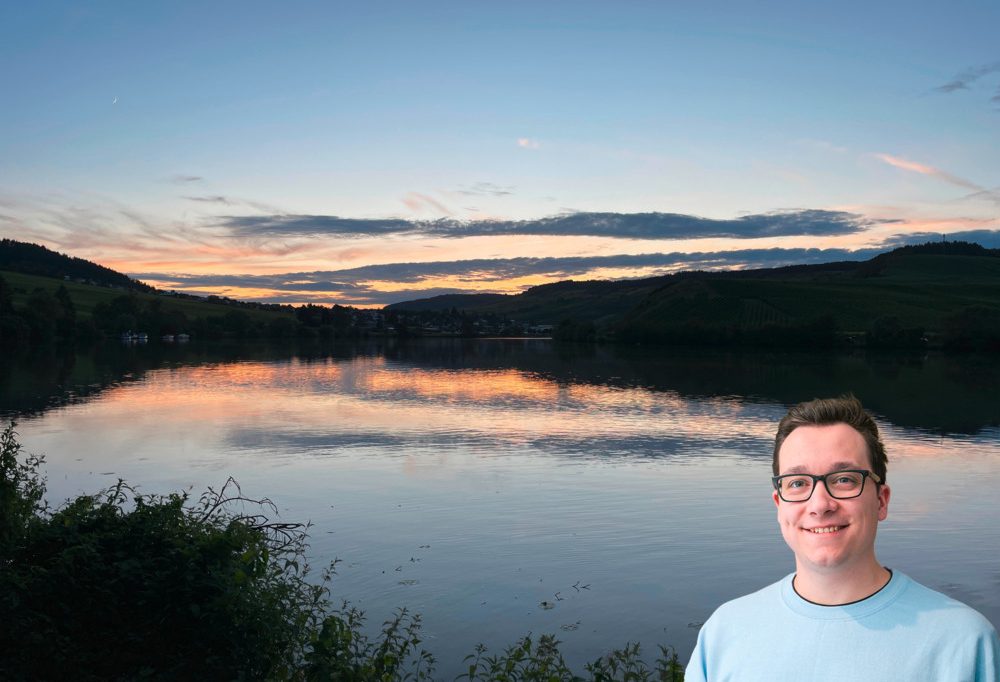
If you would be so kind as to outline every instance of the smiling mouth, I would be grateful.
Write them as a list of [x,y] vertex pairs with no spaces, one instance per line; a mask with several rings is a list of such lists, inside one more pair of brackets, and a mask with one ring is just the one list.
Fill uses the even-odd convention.
[[806,529],[809,532],[816,534],[824,534],[833,533],[839,531],[847,526],[825,526],[827,527],[822,527]]

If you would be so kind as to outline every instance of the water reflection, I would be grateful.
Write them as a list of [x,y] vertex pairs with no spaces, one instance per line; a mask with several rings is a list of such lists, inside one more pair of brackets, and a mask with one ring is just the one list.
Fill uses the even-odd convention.
[[[87,399],[117,385],[137,380],[156,369],[199,366],[225,368],[226,379],[242,386],[257,381],[272,382],[285,365],[307,364],[316,370],[309,382],[335,384],[348,392],[355,381],[369,382],[355,390],[381,394],[392,400],[430,400],[460,404],[505,404],[511,407],[607,399],[605,404],[633,410],[607,389],[648,389],[661,397],[672,395],[678,405],[692,398],[741,405],[752,402],[786,405],[819,396],[853,391],[881,418],[900,427],[942,434],[975,434],[984,428],[1000,426],[1000,363],[995,358],[976,356],[809,353],[769,353],[683,350],[664,348],[561,346],[540,340],[429,340],[407,343],[383,341],[363,344],[295,346],[266,344],[156,345],[130,347],[106,346],[92,353],[0,359],[0,414],[32,414]],[[370,368],[391,366],[412,368],[419,376],[398,372],[373,373]],[[274,370],[261,369],[261,364],[278,362]],[[271,375],[257,378],[250,373],[262,371]]]

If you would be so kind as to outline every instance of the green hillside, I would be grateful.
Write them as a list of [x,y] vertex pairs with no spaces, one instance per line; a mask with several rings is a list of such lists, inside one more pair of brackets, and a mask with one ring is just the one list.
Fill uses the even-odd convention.
[[[182,312],[189,320],[223,315],[233,309],[225,304],[179,297],[170,294],[137,292],[79,283],[43,276],[30,275],[17,272],[0,271],[0,275],[10,288],[12,302],[16,308],[26,305],[31,293],[38,288],[53,294],[61,285],[66,287],[79,318],[84,319],[91,317],[96,306],[102,303],[110,305],[113,300],[122,296],[133,296],[144,303],[156,302],[164,312]],[[290,318],[293,314],[289,311],[276,312],[249,307],[239,309],[255,321],[266,323],[278,317]]]
[[153,287],[113,270],[87,260],[52,251],[41,245],[4,238],[0,242],[0,270],[67,280],[113,288],[149,292],[155,291]]
[[[887,345],[908,345],[929,335],[935,337],[964,330],[990,339],[1000,324],[1000,251],[964,242],[941,242],[898,248],[866,261],[852,261],[745,271],[689,272],[640,280],[563,282],[534,287],[518,295],[501,298],[466,296],[464,310],[481,314],[491,313],[533,324],[564,324],[574,338],[593,336],[631,341],[706,343],[768,342],[781,338],[799,346],[838,336],[882,335]],[[419,310],[424,301],[407,302],[407,309]]]
[[630,338],[650,338],[668,336],[684,328],[721,329],[748,331],[808,324],[825,318],[839,332],[867,332],[881,320],[892,319],[897,326],[941,334],[948,330],[952,318],[964,310],[980,307],[982,317],[1000,316],[1000,258],[984,249],[982,255],[950,255],[916,252],[894,254],[872,275],[862,266],[840,272],[782,274],[771,270],[735,275],[727,273],[702,273],[676,278],[649,294],[616,322],[616,330]]

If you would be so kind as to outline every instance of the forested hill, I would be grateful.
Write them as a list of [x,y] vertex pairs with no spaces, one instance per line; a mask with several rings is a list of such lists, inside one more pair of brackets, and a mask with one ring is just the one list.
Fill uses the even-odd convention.
[[4,238],[0,242],[0,270],[63,279],[68,278],[77,282],[144,292],[153,292],[154,288],[111,269],[83,259],[69,256],[50,250],[43,246]]
[[[804,340],[819,336],[831,340],[834,333],[868,333],[871,338],[885,337],[887,344],[901,345],[903,338],[921,339],[924,333],[983,327],[992,335],[1000,329],[1000,250],[966,242],[936,242],[893,249],[866,261],[848,261],[740,271],[689,271],[647,279],[616,281],[567,281],[535,287],[502,299],[468,296],[465,309],[482,314],[498,314],[530,323],[560,325],[565,338],[609,337],[627,341],[742,344],[777,338],[793,340],[800,331]],[[407,303],[408,310],[420,309],[420,300]]]

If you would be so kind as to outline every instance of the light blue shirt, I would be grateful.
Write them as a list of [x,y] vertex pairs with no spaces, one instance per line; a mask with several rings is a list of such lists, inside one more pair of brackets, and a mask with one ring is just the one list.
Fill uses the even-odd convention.
[[994,627],[976,610],[918,583],[897,571],[882,590],[861,601],[839,606],[822,606],[805,600],[796,593],[792,585],[793,574],[757,592],[722,604],[702,627],[684,678],[688,682],[766,681],[771,682],[889,682],[1000,682],[1000,641]]

